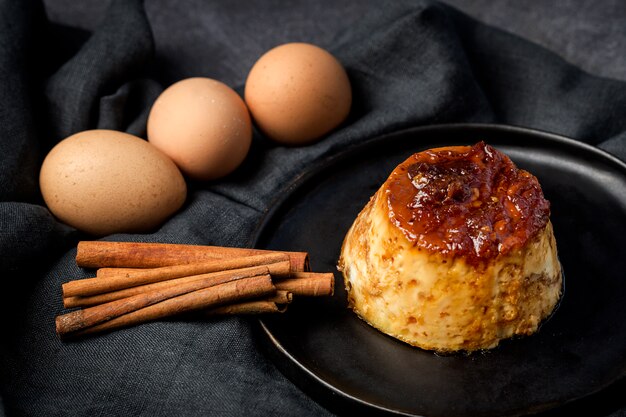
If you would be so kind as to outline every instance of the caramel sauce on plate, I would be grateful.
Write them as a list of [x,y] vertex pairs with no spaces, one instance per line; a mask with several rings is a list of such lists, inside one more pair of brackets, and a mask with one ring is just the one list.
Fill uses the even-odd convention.
[[433,149],[414,154],[396,168],[386,183],[386,193],[390,219],[414,245],[440,254],[464,256],[470,264],[489,260],[520,247],[548,224],[551,204],[545,199],[537,178],[525,170],[518,169],[508,156],[483,142],[479,142],[473,146],[458,146]]

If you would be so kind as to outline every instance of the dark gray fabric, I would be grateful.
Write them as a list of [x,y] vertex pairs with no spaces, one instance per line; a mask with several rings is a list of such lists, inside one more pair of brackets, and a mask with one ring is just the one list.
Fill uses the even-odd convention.
[[564,0],[549,2],[534,1],[528,2],[512,0],[444,0],[449,4],[459,8],[482,22],[498,27],[525,38],[556,52],[568,61],[591,73],[626,81],[626,62],[623,58],[623,52],[626,48],[626,4],[621,0]]
[[[144,135],[148,108],[164,86],[180,78],[201,75],[221,79],[241,92],[247,71],[260,54],[277,43],[300,40],[318,43],[333,52],[346,67],[355,93],[351,115],[342,127],[317,144],[299,148],[276,147],[256,134],[250,155],[239,170],[227,178],[210,183],[192,183],[184,208],[154,233],[113,235],[105,239],[246,246],[255,226],[276,195],[321,158],[375,136],[413,126],[454,122],[488,122],[512,124],[551,131],[602,147],[626,159],[626,83],[589,75],[543,48],[473,20],[455,10],[433,1],[349,3],[350,16],[333,15],[333,2],[272,2],[189,2],[186,7],[171,5],[145,12],[140,1],[114,0],[92,35],[81,29],[47,23],[40,3],[2,0],[0,6],[0,69],[2,73],[0,123],[0,275],[5,285],[0,303],[5,333],[0,340],[0,391],[6,415],[144,415],[148,416],[207,415],[331,415],[282,376],[259,351],[251,319],[237,317],[201,322],[168,320],[71,343],[61,343],[54,332],[54,317],[62,312],[60,284],[88,275],[74,264],[76,242],[89,237],[55,221],[42,203],[37,188],[37,169],[47,150],[62,137],[86,128],[107,127]],[[618,412],[619,406],[610,403],[584,405],[601,416]]]

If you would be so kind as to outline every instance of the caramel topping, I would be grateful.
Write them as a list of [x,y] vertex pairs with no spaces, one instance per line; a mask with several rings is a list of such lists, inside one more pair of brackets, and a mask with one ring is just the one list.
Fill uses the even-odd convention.
[[471,263],[488,260],[522,246],[535,234],[546,226],[550,213],[550,204],[544,197],[537,178],[524,170],[518,169],[507,155],[480,141],[473,146],[461,146],[433,149],[414,154],[401,164],[393,171],[385,185],[390,219],[413,244],[430,251],[461,256]]

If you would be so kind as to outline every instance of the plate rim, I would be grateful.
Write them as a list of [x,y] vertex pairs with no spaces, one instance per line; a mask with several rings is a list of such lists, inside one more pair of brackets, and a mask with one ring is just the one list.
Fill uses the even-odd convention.
[[[409,134],[423,134],[462,130],[473,131],[489,130],[493,132],[512,133],[536,137],[558,145],[563,145],[589,153],[608,162],[620,171],[626,179],[626,162],[599,147],[562,135],[533,128],[504,124],[482,123],[451,123],[426,125],[407,128],[372,136],[360,143],[347,146],[318,160],[312,169],[305,170],[282,187],[282,191],[272,200],[257,223],[248,241],[248,247],[257,247],[268,225],[285,204],[301,186],[333,164],[355,152],[364,151],[386,139],[402,138]],[[367,415],[374,413],[396,416],[424,417],[420,414],[410,413],[369,402],[343,391],[324,380],[299,361],[277,340],[261,316],[256,321],[258,331],[265,340],[265,351],[271,358],[273,363],[288,380],[298,387],[312,383],[320,385],[312,390],[302,390],[305,394],[330,410],[336,409],[354,411],[353,407],[359,408],[358,412]],[[598,394],[617,384],[626,383],[626,373],[619,378],[584,395],[555,404],[540,405],[530,412],[534,413],[556,411],[565,406],[588,398]],[[332,401],[323,397],[323,393],[338,396],[341,404],[327,405]],[[277,357],[286,358],[292,367],[296,367],[299,371],[292,371],[278,361]],[[297,372],[305,373],[307,382],[295,381],[296,377],[291,375]],[[274,351],[268,351],[270,344]]]

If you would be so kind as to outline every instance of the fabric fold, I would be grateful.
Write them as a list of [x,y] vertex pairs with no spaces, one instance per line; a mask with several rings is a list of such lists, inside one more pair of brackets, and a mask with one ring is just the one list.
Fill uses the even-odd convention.
[[2,101],[0,112],[0,201],[22,201],[35,202],[38,198],[38,180],[39,164],[42,151],[38,138],[39,131],[37,125],[35,101],[38,72],[25,69],[36,65],[37,56],[41,51],[41,43],[34,31],[44,22],[43,9],[37,2],[21,2],[1,1],[0,7],[0,72],[2,81],[0,85],[0,97]]
[[[45,88],[46,103],[51,127],[49,134],[57,141],[77,132],[98,126],[100,97],[114,93],[125,83],[140,77],[153,56],[154,48],[151,30],[141,0],[114,0],[100,25],[78,52],[65,63],[47,81]],[[126,126],[120,124],[109,127],[124,131]]]

